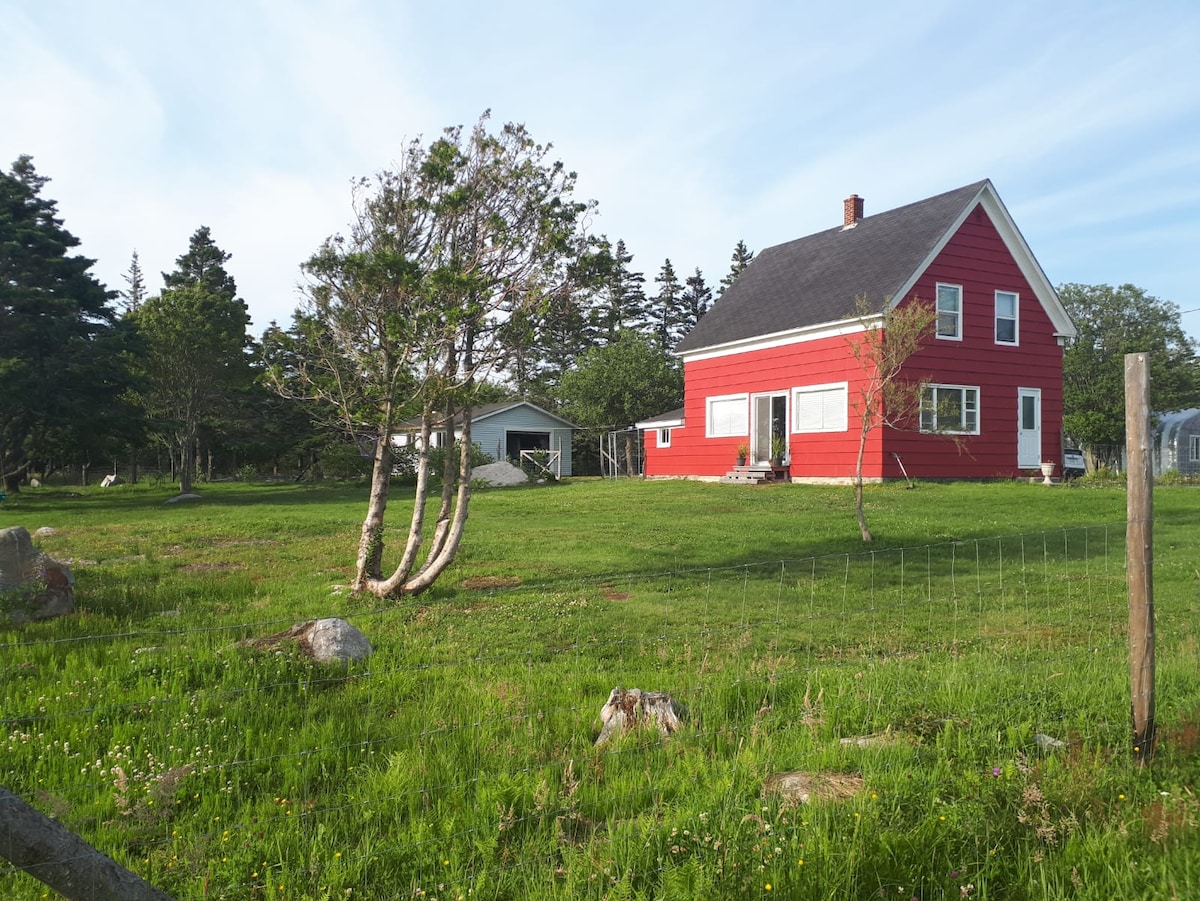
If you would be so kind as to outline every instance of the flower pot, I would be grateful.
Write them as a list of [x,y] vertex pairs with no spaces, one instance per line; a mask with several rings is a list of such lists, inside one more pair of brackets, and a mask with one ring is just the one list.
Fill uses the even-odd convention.
[[1043,485],[1052,485],[1053,483],[1051,479],[1055,468],[1055,463],[1051,462],[1044,462],[1040,464],[1040,469],[1043,476]]

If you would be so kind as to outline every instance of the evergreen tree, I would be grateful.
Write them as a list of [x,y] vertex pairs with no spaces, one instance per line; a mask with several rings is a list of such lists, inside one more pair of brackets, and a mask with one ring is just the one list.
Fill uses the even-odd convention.
[[146,288],[143,274],[136,248],[133,252],[129,270],[122,276],[127,284],[127,289],[120,292],[121,304],[126,312],[135,312],[144,302],[146,295]]
[[732,254],[730,271],[721,279],[717,297],[721,297],[747,267],[755,256],[754,252],[750,251],[743,240],[739,240],[736,245]]
[[249,315],[247,305],[237,297],[236,282],[223,266],[231,257],[214,243],[207,226],[199,228],[190,239],[189,250],[177,259],[176,271],[163,274],[166,287],[160,294],[146,299],[132,316],[147,351],[139,372],[144,381],[137,398],[165,441],[178,455],[181,493],[189,493],[194,473],[198,440],[203,432],[208,442],[218,441],[222,435],[242,431],[240,419],[252,415],[243,401],[254,377],[247,351],[253,343],[247,334]]
[[652,333],[658,342],[660,348],[671,349],[681,337],[682,319],[681,300],[684,290],[668,257],[655,278],[655,283],[659,286],[658,293],[648,306],[646,318]]
[[646,300],[643,287],[644,275],[628,268],[634,257],[627,249],[623,240],[619,240],[612,246],[605,237],[600,242],[597,262],[599,287],[592,299],[588,318],[587,337],[589,347],[612,342],[623,329],[647,330],[646,315]]
[[63,227],[54,201],[40,196],[48,179],[37,173],[29,156],[22,156],[14,162],[9,173],[0,173],[0,484],[15,492],[23,476],[52,452],[63,453],[107,434],[115,398],[125,386],[111,302],[114,296],[89,271],[95,261],[69,252],[80,242]]
[[707,285],[700,269],[696,268],[694,274],[686,279],[685,288],[681,298],[681,316],[678,325],[678,340],[687,335],[707,311],[712,301],[712,290]]
[[188,251],[176,259],[176,271],[162,274],[166,288],[171,289],[198,284],[206,291],[232,301],[236,298],[237,290],[235,281],[224,268],[224,264],[231,258],[231,254],[222,251],[213,241],[209,227],[201,226],[190,238]]

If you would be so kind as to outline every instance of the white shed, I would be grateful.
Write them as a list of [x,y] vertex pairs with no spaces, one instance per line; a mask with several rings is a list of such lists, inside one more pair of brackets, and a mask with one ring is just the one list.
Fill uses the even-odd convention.
[[[480,406],[472,410],[471,425],[472,441],[485,454],[498,461],[507,459],[520,466],[523,456],[536,456],[540,463],[557,477],[569,477],[572,473],[571,436],[575,426],[566,420],[525,400],[511,400]],[[393,444],[400,448],[416,441],[419,423],[410,422],[404,424],[392,437]],[[462,436],[461,426],[455,428],[456,439]]]

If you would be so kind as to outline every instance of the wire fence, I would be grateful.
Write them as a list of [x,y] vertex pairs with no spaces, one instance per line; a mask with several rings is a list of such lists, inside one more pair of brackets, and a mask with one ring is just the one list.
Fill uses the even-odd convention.
[[[359,628],[375,646],[369,661],[343,669],[316,668],[296,653],[256,653],[238,642],[292,625],[246,615],[230,626],[189,617],[186,598],[130,594],[127,631],[30,640],[13,631],[0,644],[5,687],[0,748],[3,783],[154,883],[182,898],[606,896],[618,886],[664,886],[700,861],[721,869],[733,865],[718,826],[757,818],[772,776],[807,769],[892,778],[933,765],[927,749],[963,740],[962,756],[1014,761],[1045,747],[1122,748],[1130,736],[1123,523],[902,549],[512,587],[501,585],[366,610],[348,596],[339,615]],[[595,748],[602,705],[617,686],[667,692],[681,708],[684,728],[668,739],[644,729]],[[40,897],[36,883],[9,867],[0,869],[6,897]],[[774,840],[765,835],[753,854],[758,869],[770,866]]]

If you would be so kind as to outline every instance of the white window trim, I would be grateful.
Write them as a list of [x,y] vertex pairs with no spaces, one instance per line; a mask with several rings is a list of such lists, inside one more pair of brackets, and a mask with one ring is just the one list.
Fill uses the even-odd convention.
[[[849,427],[849,415],[848,382],[843,382],[798,386],[791,389],[791,402],[792,406],[790,432],[794,434],[809,434],[843,432],[848,431]],[[800,405],[798,396],[802,394],[831,393],[835,391],[841,391],[843,395],[843,421],[841,427],[834,427],[815,429],[801,429],[798,420]]]
[[662,427],[657,429],[657,448],[671,448],[671,437],[672,429],[668,427]]
[[[750,420],[749,397],[747,393],[734,394],[713,396],[706,398],[705,421],[705,438],[712,438],[749,437],[749,424]],[[740,432],[734,431],[728,433],[724,432],[717,432],[713,430],[712,413],[712,408],[715,403],[728,401],[740,401],[744,403],[745,429]]]
[[[935,287],[935,313],[937,317],[935,321],[935,337],[940,340],[963,341],[964,291],[961,285],[938,282]],[[956,290],[958,295],[958,306],[956,322],[956,333],[952,335],[942,335],[939,329],[941,313],[939,304],[941,289],[948,288]]]
[[[994,342],[999,345],[1006,346],[1019,346],[1020,330],[1020,296],[1018,292],[1005,290],[996,290],[994,293],[995,297],[993,331]],[[1012,318],[1014,339],[1010,341],[1002,341],[996,335],[998,324],[1002,318],[999,313],[998,304],[1000,295],[1007,295],[1013,297],[1013,314]],[[1002,317],[1007,320],[1010,317]]]
[[[927,434],[947,434],[976,435],[980,434],[981,420],[981,392],[979,386],[956,385],[933,383],[928,383],[922,386],[922,409],[919,414],[920,420],[920,432]],[[970,391],[974,392],[975,406],[975,426],[973,430],[942,428],[926,429],[923,424],[924,414],[924,393],[926,389],[949,390],[956,390],[964,393],[960,405],[960,410],[965,411],[967,408],[965,392]]]
[[1200,462],[1200,435],[1191,435],[1189,438],[1189,462]]

